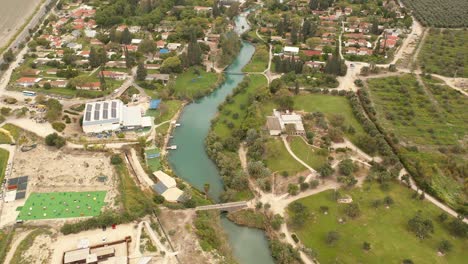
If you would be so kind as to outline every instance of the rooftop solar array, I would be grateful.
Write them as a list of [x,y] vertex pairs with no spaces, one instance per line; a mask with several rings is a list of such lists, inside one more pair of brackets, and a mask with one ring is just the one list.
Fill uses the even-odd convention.
[[87,104],[86,106],[85,121],[90,121],[91,119],[92,107],[93,105],[91,104]]
[[101,104],[95,104],[94,116],[94,120],[99,120],[100,114],[100,110]]
[[103,104],[103,119],[108,119],[108,115],[109,103],[105,102]]
[[22,192],[16,192],[15,200],[24,199],[26,195],[26,192],[24,191],[20,191]]

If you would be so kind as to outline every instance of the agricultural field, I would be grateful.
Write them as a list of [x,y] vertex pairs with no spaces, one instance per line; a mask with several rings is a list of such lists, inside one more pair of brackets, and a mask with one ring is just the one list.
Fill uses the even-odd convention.
[[402,0],[403,4],[414,11],[413,13],[417,20],[419,20],[423,25],[435,27],[447,28],[468,27],[468,16],[467,12],[468,8],[468,1],[464,0]]
[[461,77],[468,78],[468,32],[464,30],[432,29],[431,28],[425,40],[418,58],[419,64],[422,70],[428,73],[434,73],[449,77]]
[[[412,191],[404,186],[394,183],[390,183],[388,191],[384,191],[375,183],[365,183],[363,187],[348,190],[344,189],[339,190],[340,195],[351,195],[354,204],[358,204],[360,213],[353,217],[346,213],[347,204],[339,204],[336,200],[336,194],[334,190],[330,190],[298,200],[298,202],[306,207],[302,219],[306,219],[301,226],[289,218],[289,223],[302,243],[315,252],[320,263],[382,263],[386,262],[399,263],[406,259],[410,259],[414,263],[464,263],[468,257],[468,246],[466,239],[454,236],[449,230],[449,224],[455,218],[449,217],[442,223],[439,218],[441,210],[428,201],[412,198]],[[419,211],[422,218],[432,221],[433,227],[433,233],[428,237],[420,240],[414,233],[409,230],[408,223]],[[442,240],[446,240],[452,245],[451,250],[442,256],[437,253]],[[330,239],[328,233],[332,231],[336,232],[335,240]],[[392,202],[385,203],[385,197],[391,197]],[[364,250],[364,242],[368,243],[370,249]],[[292,215],[290,204],[289,209],[289,215]]]
[[280,138],[272,138],[267,141],[265,145],[266,150],[265,161],[264,159],[265,164],[270,170],[272,172],[276,172],[282,174],[290,175],[294,175],[307,169],[292,157],[287,150],[284,144]]
[[314,148],[306,144],[303,138],[297,136],[294,137],[290,137],[290,146],[295,155],[303,161],[313,168],[317,170],[325,164],[327,163],[328,151],[324,149],[320,149]]
[[215,88],[216,88],[220,78],[220,75],[211,72],[207,72],[200,68],[191,68],[186,70],[181,74],[177,76],[174,85],[174,93],[175,97],[179,98],[188,99],[195,99],[201,97],[209,92]]
[[468,99],[452,89],[433,79],[424,79],[424,88],[412,75],[405,75],[401,77],[392,77],[369,80],[370,96],[377,112],[376,117],[387,133],[392,137],[394,142],[399,142],[398,153],[409,171],[414,177],[419,186],[429,193],[436,196],[454,208],[466,211],[467,191],[467,186],[463,184],[466,168],[466,148],[463,143],[466,139],[466,131],[468,131],[468,114],[466,110],[468,106]]
[[217,120],[213,128],[214,132],[221,138],[227,138],[232,135],[232,131],[241,127],[243,121],[246,117],[250,103],[250,97],[257,91],[261,88],[267,86],[267,82],[266,78],[262,75],[249,75],[249,80],[247,88],[239,93],[233,96],[231,100],[223,105],[223,108],[220,112]]
[[12,2],[8,1],[2,1],[2,7],[0,11],[0,51],[2,51],[2,47],[7,44],[10,40],[23,25],[26,21],[28,17],[32,15],[37,7],[41,0],[20,0]]

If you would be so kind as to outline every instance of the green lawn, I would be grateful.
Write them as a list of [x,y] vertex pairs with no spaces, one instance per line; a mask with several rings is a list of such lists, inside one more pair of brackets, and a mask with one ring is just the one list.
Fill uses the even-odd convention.
[[468,78],[468,32],[464,30],[450,30],[446,29],[442,30],[438,29],[430,29],[428,34],[425,40],[418,58],[419,64],[423,70],[429,73],[434,73],[450,77],[463,77]]
[[76,217],[91,216],[98,216],[101,212],[101,208],[105,205],[104,200],[106,195],[106,191],[96,191],[92,192],[64,192],[42,193],[31,193],[26,201],[19,214],[18,219],[25,220],[32,220]]
[[[249,97],[256,92],[261,88],[267,86],[267,81],[264,75],[249,75],[248,77],[250,80],[248,87],[244,91],[237,94],[233,96],[231,103],[224,104],[223,108],[220,112],[217,120],[213,128],[215,133],[220,137],[224,139],[230,137],[233,130],[240,127],[243,121],[246,117],[249,104]],[[231,129],[230,127],[232,123]]]
[[304,166],[298,162],[290,155],[281,139],[282,138],[271,138],[265,143],[266,151],[265,164],[272,172],[276,172],[281,173],[285,171],[290,175],[294,175],[307,169]]
[[165,101],[161,101],[161,103],[158,109],[154,110],[150,109],[146,112],[145,116],[152,116],[155,118],[154,123],[156,124],[172,119],[177,112],[181,108],[182,104],[182,101],[178,100],[169,100]]
[[352,126],[356,130],[355,134],[349,134],[347,131],[345,134],[351,141],[355,143],[358,136],[366,133],[359,122],[354,115],[351,107],[350,103],[346,97],[318,94],[302,94],[294,97],[294,108],[298,110],[303,110],[307,112],[320,112],[324,113],[327,118],[333,115],[339,114],[345,117],[344,126]]
[[0,144],[8,144],[12,143],[11,138],[9,135],[4,132],[0,131]]
[[303,161],[313,168],[317,170],[327,162],[328,150],[314,148],[306,144],[304,140],[299,136],[294,136],[289,138],[291,139],[290,146],[295,155]]
[[[205,71],[201,68],[191,68],[176,77],[174,88],[174,95],[179,98],[184,98],[191,99],[198,98],[206,94],[215,88],[218,82],[221,77],[221,75],[214,73]],[[198,70],[199,74],[196,73],[196,69]]]
[[254,54],[251,60],[242,70],[245,72],[262,72],[267,69],[268,65],[269,57],[269,51],[265,45],[260,44],[256,46],[256,49]]
[[[332,198],[333,190],[327,191],[298,200],[309,209],[312,215],[305,225],[296,232],[302,243],[317,252],[320,263],[400,263],[405,259],[410,259],[415,263],[465,263],[468,258],[468,240],[451,237],[446,228],[446,224],[441,224],[436,218],[442,211],[429,202],[411,198],[411,191],[405,187],[392,183],[390,191],[384,192],[375,184],[367,184],[362,188],[357,188],[349,191],[339,190],[342,194],[346,193],[352,196],[354,202],[359,204],[362,213],[357,219],[347,219],[346,223],[340,224],[337,219],[346,217],[343,211],[345,204],[339,204]],[[418,210],[422,211],[422,216],[430,218],[434,225],[434,233],[431,238],[420,240],[412,233],[407,230],[407,221],[416,214]],[[453,250],[442,257],[436,255],[438,243],[443,240],[449,240],[453,245]],[[393,198],[394,204],[388,209],[382,205],[378,208],[371,207],[371,201],[381,199],[388,195]],[[325,236],[330,231],[337,231],[340,235],[339,241],[334,245],[325,244]],[[371,243],[371,250],[367,252],[362,249],[363,242]],[[328,206],[329,210],[326,215],[319,210],[320,206]]]
[[19,127],[15,125],[8,123],[4,125],[3,124],[2,128],[9,131],[11,136],[17,141],[19,139],[21,132],[22,129]]
[[2,148],[0,148],[0,182],[2,182],[5,176],[5,171],[8,163],[9,153],[8,151]]
[[161,169],[161,166],[160,157],[148,158],[148,155],[156,154],[160,153],[160,150],[156,148],[152,149],[149,149],[145,150],[146,156],[146,162],[148,166],[152,172],[157,171]]

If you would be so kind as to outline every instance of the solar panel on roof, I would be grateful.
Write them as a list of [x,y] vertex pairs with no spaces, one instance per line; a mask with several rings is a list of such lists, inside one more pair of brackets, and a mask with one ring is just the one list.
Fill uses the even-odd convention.
[[87,104],[86,107],[86,112],[90,112],[92,109],[92,104]]
[[24,183],[18,184],[17,190],[20,191],[25,191],[27,188],[27,182],[22,182]]
[[95,111],[99,111],[101,106],[101,104],[97,103],[95,106]]
[[85,121],[90,121],[91,119],[91,112],[87,112],[85,116]]
[[28,176],[20,176],[22,177],[18,177],[18,184],[24,183],[28,181]]
[[95,110],[94,115],[94,120],[99,120],[99,116],[100,112],[97,110]]
[[109,110],[105,109],[103,111],[103,119],[108,119],[108,111]]
[[112,109],[115,109],[117,106],[117,102],[112,102]]
[[115,109],[111,109],[111,116],[112,118],[116,118],[117,116],[117,110]]
[[18,183],[18,178],[12,178],[8,180],[8,185],[17,185]]
[[24,191],[20,192],[18,192],[16,193],[15,200],[24,199],[26,195],[26,192]]

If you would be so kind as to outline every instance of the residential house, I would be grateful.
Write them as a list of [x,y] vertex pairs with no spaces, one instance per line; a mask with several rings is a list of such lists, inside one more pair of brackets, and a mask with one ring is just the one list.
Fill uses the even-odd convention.
[[166,45],[166,41],[162,40],[158,40],[157,42],[156,40],[156,47],[159,49],[161,49],[165,47]]
[[18,86],[27,87],[31,87],[35,85],[37,83],[42,80],[42,78],[30,77],[22,77],[16,81],[16,83]]
[[183,191],[177,188],[177,184],[174,178],[161,171],[157,171],[152,174],[156,177],[157,181],[158,182],[154,185],[153,186],[153,190],[160,195],[164,197],[166,201],[171,202],[177,202],[182,201]]
[[278,136],[282,133],[286,133],[296,135],[305,135],[305,130],[302,122],[302,118],[300,115],[287,111],[286,113],[282,113],[274,109],[273,112],[273,116],[267,116],[267,122],[266,126],[269,131],[270,135],[274,136]]
[[90,82],[86,83],[78,84],[76,87],[76,89],[83,90],[100,90],[100,82]]
[[127,74],[122,72],[108,71],[101,71],[102,75],[106,78],[110,78],[116,80],[125,80],[127,78]]
[[161,81],[165,86],[170,79],[170,75],[168,74],[147,74],[145,80],[150,81]]
[[167,46],[168,49],[172,51],[176,50],[182,46],[182,44],[180,43],[168,43]]
[[299,52],[299,48],[297,47],[287,46],[286,45],[283,49],[284,54],[287,55],[297,55]]

